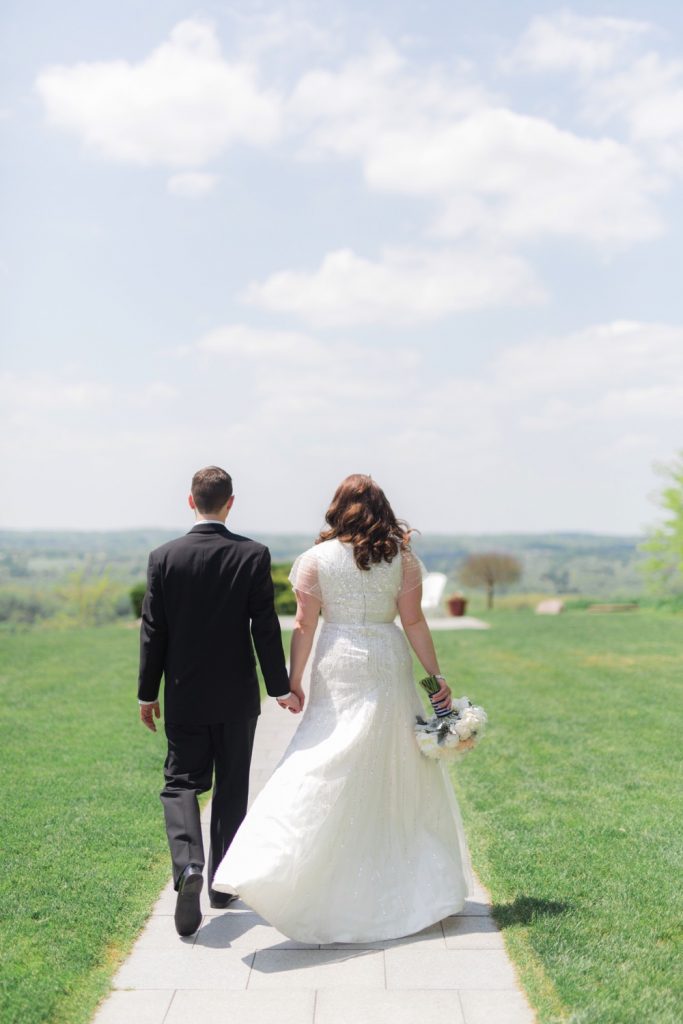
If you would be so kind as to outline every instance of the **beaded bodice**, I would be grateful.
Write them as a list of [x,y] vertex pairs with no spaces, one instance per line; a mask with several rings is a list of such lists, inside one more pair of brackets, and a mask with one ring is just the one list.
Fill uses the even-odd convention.
[[398,596],[422,582],[423,566],[410,551],[400,552],[391,562],[385,561],[371,565],[368,570],[360,569],[355,562],[352,545],[333,539],[313,546],[297,558],[290,575],[293,587],[320,598],[323,619],[329,623],[368,625],[378,623],[392,623],[396,616]]

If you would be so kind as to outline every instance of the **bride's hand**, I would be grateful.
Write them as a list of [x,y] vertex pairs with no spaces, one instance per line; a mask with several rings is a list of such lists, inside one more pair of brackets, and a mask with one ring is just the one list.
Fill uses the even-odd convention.
[[452,706],[452,697],[450,688],[443,679],[441,682],[441,687],[431,698],[432,704],[439,707],[439,710],[450,710]]
[[290,692],[298,698],[300,707],[299,706],[299,711],[303,711],[306,699],[305,694],[300,684],[296,684],[291,686]]

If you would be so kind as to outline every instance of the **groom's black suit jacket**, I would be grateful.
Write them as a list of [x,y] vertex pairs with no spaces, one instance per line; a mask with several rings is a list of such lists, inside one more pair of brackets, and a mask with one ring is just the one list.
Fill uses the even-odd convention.
[[162,673],[165,677],[164,714],[168,722],[209,724],[257,716],[260,712],[260,697],[252,637],[269,695],[282,696],[290,691],[274,598],[268,549],[255,541],[234,534],[218,523],[199,523],[186,535],[155,549],[149,556],[147,589],[142,608],[140,668],[138,698],[145,701],[157,700]]

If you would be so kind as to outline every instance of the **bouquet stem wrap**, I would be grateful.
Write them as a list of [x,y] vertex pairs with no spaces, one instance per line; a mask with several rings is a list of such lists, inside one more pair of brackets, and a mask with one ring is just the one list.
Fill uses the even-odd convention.
[[453,701],[450,711],[434,707],[433,697],[441,689],[441,683],[432,675],[419,680],[419,684],[429,695],[436,714],[428,721],[416,715],[415,734],[418,745],[422,753],[429,758],[453,760],[460,757],[473,748],[480,740],[488,718],[483,708],[475,705],[465,696]]

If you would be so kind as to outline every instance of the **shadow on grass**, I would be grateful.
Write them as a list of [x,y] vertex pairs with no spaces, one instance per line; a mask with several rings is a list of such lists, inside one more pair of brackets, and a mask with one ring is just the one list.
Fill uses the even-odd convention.
[[553,916],[565,913],[572,908],[572,903],[557,901],[547,900],[526,896],[519,896],[511,903],[504,904],[498,903],[493,903],[491,908],[492,914],[497,924],[502,928],[508,927],[519,924],[529,925],[537,918],[543,916]]

